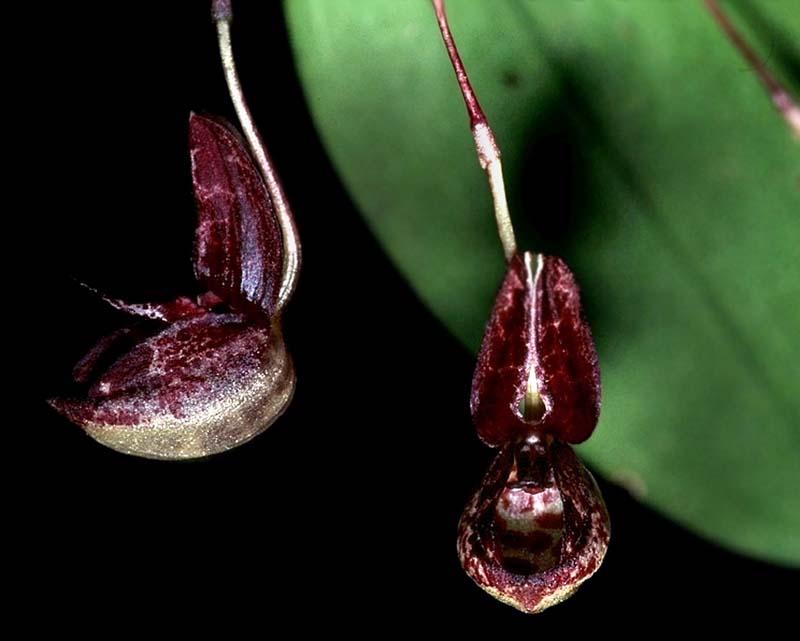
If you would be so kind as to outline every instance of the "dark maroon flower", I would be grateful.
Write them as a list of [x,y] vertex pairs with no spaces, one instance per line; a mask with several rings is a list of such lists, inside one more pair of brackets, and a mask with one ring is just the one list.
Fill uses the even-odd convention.
[[559,258],[526,252],[512,258],[488,323],[473,381],[471,411],[480,436],[489,445],[502,448],[459,523],[458,551],[464,569],[482,587],[502,601],[529,613],[538,612],[570,596],[601,565],[611,533],[607,511],[593,478],[567,444],[586,440],[595,427],[600,411],[600,377],[592,335],[582,315],[577,285],[567,265]]
[[471,393],[472,416],[481,439],[489,446],[501,448],[482,484],[466,508],[459,523],[458,554],[465,571],[481,587],[501,601],[532,614],[566,599],[599,568],[606,552],[610,535],[609,516],[595,481],[567,444],[585,441],[593,431],[599,418],[601,385],[597,356],[591,332],[583,317],[577,283],[571,271],[560,258],[527,252],[519,254],[506,202],[499,148],[469,81],[452,36],[442,0],[433,0],[439,26],[465,101],[480,163],[489,176],[499,234],[508,265],[481,347]]
[[[295,388],[294,368],[285,347],[281,327],[281,311],[293,292],[301,252],[289,207],[243,102],[230,57],[229,85],[255,157],[255,163],[240,135],[223,119],[193,114],[188,121],[193,182],[198,210],[194,263],[196,278],[204,293],[195,299],[182,297],[167,303],[132,304],[104,297],[110,304],[130,314],[151,320],[150,327],[140,326],[120,330],[100,340],[72,371],[76,381],[89,386],[84,398],[53,398],[51,405],[101,443],[122,452],[151,458],[174,459],[201,457],[231,449],[265,430],[286,409]],[[218,18],[223,58],[230,53],[228,26],[230,5]]]

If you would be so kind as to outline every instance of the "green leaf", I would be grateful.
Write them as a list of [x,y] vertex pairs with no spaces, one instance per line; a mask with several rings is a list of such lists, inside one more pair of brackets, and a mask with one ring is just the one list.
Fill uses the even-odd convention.
[[[644,2],[543,0],[486,2],[452,0],[448,6],[452,27],[476,90],[503,150],[511,208],[522,248],[561,254],[576,271],[600,353],[605,390],[601,425],[581,451],[601,473],[634,489],[646,502],[696,532],[739,551],[781,563],[800,564],[800,148],[749,70],[699,2]],[[429,3],[424,0],[291,0],[286,6],[299,69],[318,128],[342,177],[377,237],[426,303],[467,346],[476,351],[504,266],[485,177],[477,163],[464,109]],[[767,58],[774,71],[796,91],[800,48],[800,15],[794,0],[743,3],[730,8],[734,18]]]

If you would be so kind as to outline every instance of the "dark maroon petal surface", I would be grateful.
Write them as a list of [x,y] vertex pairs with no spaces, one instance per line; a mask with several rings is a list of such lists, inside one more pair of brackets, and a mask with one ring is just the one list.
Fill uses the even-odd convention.
[[[524,442],[505,446],[496,457],[481,486],[467,506],[459,524],[458,551],[461,563],[468,575],[481,587],[500,600],[528,613],[538,612],[567,598],[598,569],[606,552],[610,535],[610,528],[607,510],[594,480],[568,445],[558,441],[536,443],[539,451],[527,455],[519,451],[528,445]],[[529,466],[524,472],[520,459],[527,459]]]
[[491,446],[499,446],[511,439],[525,434],[529,427],[523,420],[519,404],[525,392],[533,349],[530,318],[533,302],[532,292],[527,281],[528,277],[524,257],[518,254],[510,262],[487,326],[473,379],[471,397],[471,407],[473,419],[482,440]]
[[268,315],[274,311],[282,279],[284,252],[282,235],[269,194],[239,134],[223,120],[195,114],[190,117],[190,146],[194,187],[198,210],[195,256],[195,273],[201,284],[221,298],[234,310],[254,317]]
[[[472,414],[481,439],[492,447],[525,437],[532,429],[539,433],[549,433],[574,444],[588,438],[597,423],[600,407],[600,378],[596,353],[590,330],[582,315],[578,288],[573,275],[562,260],[556,257],[527,253],[512,257],[499,292],[485,333],[474,376],[471,397]],[[523,402],[532,388],[544,404],[536,415],[525,415]]]
[[536,375],[547,410],[542,419],[544,427],[562,440],[572,443],[579,443],[589,438],[599,419],[601,400],[601,388],[598,358],[590,328],[583,316],[578,285],[572,272],[563,260],[557,257],[545,256],[542,271],[536,287],[537,312],[536,333]]

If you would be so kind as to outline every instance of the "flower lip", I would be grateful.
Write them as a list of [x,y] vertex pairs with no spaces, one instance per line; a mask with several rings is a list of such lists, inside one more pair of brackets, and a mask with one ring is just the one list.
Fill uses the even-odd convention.
[[[171,459],[203,457],[230,449],[250,439],[267,428],[285,409],[292,397],[295,381],[293,365],[281,338],[272,328],[254,325],[240,315],[211,313],[175,322],[154,335],[137,343],[103,372],[93,378],[84,399],[57,398],[49,401],[52,406],[98,441],[121,452],[151,458]],[[102,340],[101,344],[91,358],[100,363],[104,351],[112,345]],[[81,369],[85,379],[90,364]]]
[[[470,577],[482,588],[500,600],[527,613],[539,612],[567,598],[599,568],[607,549],[610,533],[608,513],[595,481],[568,445],[552,439],[543,439],[532,457],[521,452],[526,441],[508,445],[502,449],[493,462],[481,486],[466,508],[459,524],[458,551],[462,565]],[[519,457],[546,463],[539,470],[540,478],[528,484],[518,484]]]

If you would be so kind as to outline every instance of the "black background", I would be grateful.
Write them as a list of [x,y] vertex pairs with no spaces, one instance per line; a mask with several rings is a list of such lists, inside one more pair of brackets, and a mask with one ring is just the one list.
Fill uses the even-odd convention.
[[670,623],[683,627],[696,615],[714,625],[751,619],[764,623],[786,618],[796,574],[719,549],[636,503],[625,491],[600,481],[613,521],[612,543],[604,566],[570,601],[531,619],[485,596],[462,572],[455,554],[455,528],[461,509],[488,466],[492,453],[480,444],[469,419],[468,394],[474,359],[417,300],[368,232],[328,160],[316,134],[296,76],[279,2],[237,2],[234,44],[245,90],[294,208],[303,243],[304,262],[298,290],[285,315],[285,333],[298,373],[297,395],[287,413],[259,439],[230,453],[194,463],[161,463],[127,457],[101,447],[48,408],[43,398],[66,388],[70,368],[98,336],[126,322],[75,283],[83,280],[113,295],[135,300],[159,300],[194,291],[191,262],[194,210],[185,137],[190,109],[233,116],[217,57],[214,32],[205,2],[118,2],[47,9],[39,19],[35,46],[47,54],[40,88],[48,114],[40,125],[48,146],[35,167],[48,175],[38,188],[48,207],[41,229],[47,241],[39,255],[46,275],[48,331],[37,337],[36,401],[24,461],[35,488],[26,500],[31,517],[25,556],[27,586],[21,598],[40,604],[39,612],[68,605],[67,623],[101,622],[110,631],[133,625],[253,624],[255,632],[310,629],[374,631],[475,629],[488,623],[498,635],[591,629],[647,634]]

